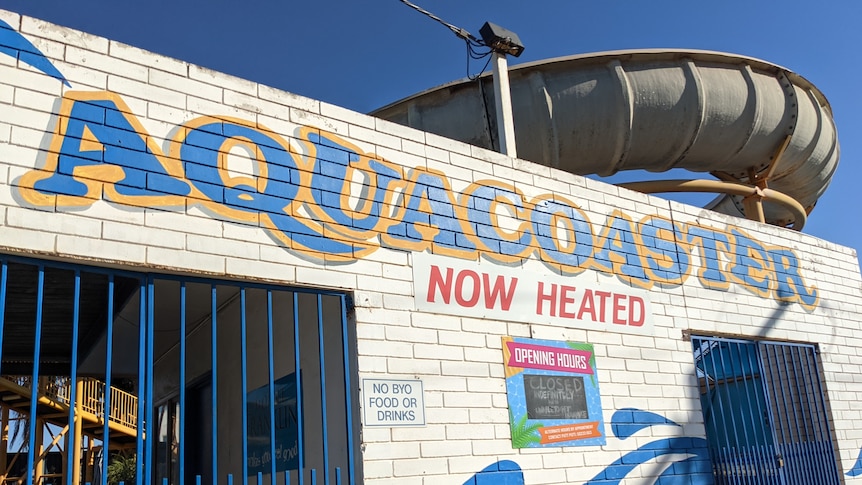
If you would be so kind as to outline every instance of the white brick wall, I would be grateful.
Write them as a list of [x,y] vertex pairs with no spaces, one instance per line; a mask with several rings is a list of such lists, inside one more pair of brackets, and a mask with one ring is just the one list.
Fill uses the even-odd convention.
[[[649,215],[672,216],[677,224],[696,223],[724,231],[727,225],[737,226],[764,244],[792,248],[799,258],[807,283],[818,287],[822,300],[813,311],[758,297],[736,285],[723,292],[702,287],[694,270],[682,285],[651,288],[655,326],[653,335],[638,335],[415,312],[411,260],[407,251],[380,248],[354,263],[325,263],[292,251],[268,237],[265,229],[215,217],[196,207],[146,209],[99,201],[85,209],[33,208],[9,194],[25,172],[44,165],[63,87],[58,81],[0,55],[0,162],[5,183],[0,186],[0,249],[11,252],[142,267],[179,273],[193,273],[348,290],[354,293],[359,377],[408,376],[424,380],[427,422],[426,428],[363,429],[363,467],[366,484],[459,484],[498,459],[518,462],[529,484],[587,481],[620,456],[657,436],[702,436],[703,428],[690,344],[682,339],[682,331],[819,343],[841,465],[849,470],[862,446],[862,337],[862,287],[855,251],[802,234],[735,219],[621,189],[380,120],[89,35],[0,11],[0,18],[19,29],[67,72],[74,89],[106,89],[119,94],[166,153],[172,129],[200,115],[230,116],[266,126],[298,149],[297,132],[301,126],[332,132],[404,168],[425,167],[445,173],[456,192],[476,180],[491,179],[511,182],[529,198],[552,192],[566,196],[584,209],[598,236],[610,213],[619,208],[635,221]],[[501,335],[590,342],[595,345],[606,428],[615,409],[635,407],[661,414],[682,425],[642,431],[631,443],[611,438],[603,448],[513,450],[510,441],[500,339]]]

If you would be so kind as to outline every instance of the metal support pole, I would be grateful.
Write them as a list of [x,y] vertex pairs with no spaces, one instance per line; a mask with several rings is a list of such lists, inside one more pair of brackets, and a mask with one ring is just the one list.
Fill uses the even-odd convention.
[[785,194],[769,188],[762,189],[758,187],[736,182],[736,183],[717,180],[652,180],[654,181],[631,182],[619,184],[618,186],[644,193],[679,192],[708,192],[721,193],[745,197],[746,204],[751,203],[752,209],[746,209],[746,213],[756,213],[758,204],[763,204],[758,200],[768,200],[779,204],[790,211],[794,219],[790,228],[798,231],[802,229],[807,220],[807,213],[799,202]]
[[9,429],[9,421],[10,419],[8,407],[3,406],[0,410],[0,473],[0,483],[5,483],[6,479],[7,461],[8,433]]
[[74,468],[70,471],[72,475],[72,485],[79,485],[81,482],[81,464],[83,440],[83,425],[82,420],[84,388],[84,382],[83,378],[78,377],[77,382],[73,384],[77,387],[76,392],[76,398],[74,404],[74,432],[70,439],[72,444],[71,448],[68,452],[72,453],[73,457],[72,461]]
[[[35,440],[36,446],[34,450],[30,450],[30,452],[34,458],[33,469],[27,472],[33,474],[33,484],[37,485],[41,485],[42,481],[42,476],[44,471],[43,454],[44,449],[43,447],[44,421],[35,416],[30,417],[35,420]],[[38,392],[38,387],[34,386],[32,392]]]
[[[87,445],[85,459],[86,464],[84,482],[87,483],[92,483],[94,478],[94,458],[93,441],[91,437],[87,437]],[[107,454],[103,452],[103,459],[108,460]]]
[[767,189],[767,179],[762,179],[758,178],[756,171],[753,167],[748,170],[749,184],[756,187],[754,193],[743,198],[744,210],[744,214],[748,219],[760,222],[765,224],[765,216],[763,206],[763,194],[762,189]]
[[755,193],[752,194],[743,198],[743,203],[745,216],[750,220],[759,221],[757,222],[765,223],[765,216],[763,206],[763,194],[760,188],[755,188]]
[[511,157],[517,157],[512,108],[511,96],[508,73],[508,68],[506,54],[498,52],[493,52],[493,67],[494,91],[499,144],[499,151]]

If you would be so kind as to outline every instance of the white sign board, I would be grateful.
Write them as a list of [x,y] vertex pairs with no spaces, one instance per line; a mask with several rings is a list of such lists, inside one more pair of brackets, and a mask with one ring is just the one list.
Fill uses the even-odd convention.
[[416,310],[428,312],[529,323],[544,323],[572,328],[651,335],[653,328],[652,312],[648,292],[608,281],[600,281],[597,273],[588,271],[576,276],[566,276],[552,273],[539,263],[526,267],[507,267],[487,262],[468,261],[412,252]]
[[391,427],[414,426],[425,426],[425,412],[423,382],[419,380],[363,379],[362,390],[362,398],[365,426],[386,426]]

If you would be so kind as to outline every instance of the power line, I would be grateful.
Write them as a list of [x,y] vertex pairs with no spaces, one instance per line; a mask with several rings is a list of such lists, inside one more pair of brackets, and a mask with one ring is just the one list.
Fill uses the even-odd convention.
[[476,38],[466,30],[458,27],[445,21],[432,13],[414,4],[407,0],[400,0],[401,2],[445,26],[457,36],[463,39],[477,43],[479,45],[484,45]]
[[[478,39],[465,29],[456,26],[447,22],[430,12],[407,0],[398,0],[402,3],[425,15],[435,21],[443,25],[457,36],[465,41],[467,50],[467,77],[473,81],[477,78],[485,71],[490,61],[490,57],[480,72],[474,76],[470,74],[470,59],[480,60],[490,56],[493,51],[482,40]],[[479,50],[486,47],[487,51]]]

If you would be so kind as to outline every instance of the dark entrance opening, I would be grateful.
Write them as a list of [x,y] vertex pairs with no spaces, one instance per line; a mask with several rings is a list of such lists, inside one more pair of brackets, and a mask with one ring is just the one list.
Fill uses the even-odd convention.
[[[139,273],[0,255],[0,418],[14,430],[0,448],[0,464],[7,456],[25,464],[20,479],[26,484],[106,485],[108,481],[142,485],[210,483],[224,485],[231,483],[356,483],[358,438],[353,425],[356,419],[355,335],[347,320],[350,299],[343,293],[231,281]],[[62,450],[62,467],[43,458]]]
[[692,336],[694,358],[708,443],[717,484],[831,485],[840,483],[838,470],[815,349],[813,345],[739,340]]

